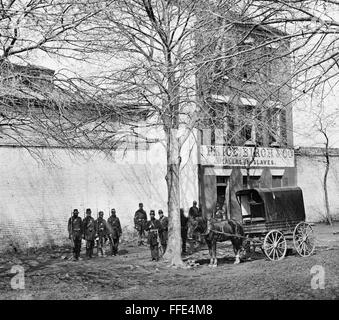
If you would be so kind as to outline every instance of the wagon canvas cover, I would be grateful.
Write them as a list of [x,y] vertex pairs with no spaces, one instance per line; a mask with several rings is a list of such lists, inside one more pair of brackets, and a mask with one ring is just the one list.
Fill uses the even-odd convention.
[[279,188],[258,188],[241,190],[235,193],[238,199],[244,195],[248,195],[258,203],[263,202],[265,214],[265,218],[266,222],[291,221],[305,221],[305,211],[302,192],[301,188],[297,187],[283,187]]

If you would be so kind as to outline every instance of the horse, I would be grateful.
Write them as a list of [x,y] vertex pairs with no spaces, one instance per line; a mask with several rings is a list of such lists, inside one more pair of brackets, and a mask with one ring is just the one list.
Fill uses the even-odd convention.
[[[244,233],[242,225],[233,219],[229,220],[216,221],[211,219],[210,223],[210,227],[208,231],[208,219],[203,217],[198,217],[195,219],[190,219],[188,223],[188,236],[191,240],[194,234],[198,233],[202,234],[205,240],[209,250],[210,258],[210,267],[217,267],[216,246],[217,242],[222,242],[226,241],[231,240],[233,248],[235,255],[235,260],[234,264],[240,264],[240,252],[242,248],[243,239]],[[238,238],[236,235],[242,236]]]

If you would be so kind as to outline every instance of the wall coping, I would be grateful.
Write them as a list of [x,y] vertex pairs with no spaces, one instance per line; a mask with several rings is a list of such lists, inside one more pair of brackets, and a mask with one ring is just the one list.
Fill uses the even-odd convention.
[[[327,150],[323,147],[301,147],[293,150],[295,150],[295,156],[310,156],[308,157],[317,156],[324,156],[325,154],[325,150]],[[328,148],[329,154],[329,156],[334,157],[339,157],[339,148]]]

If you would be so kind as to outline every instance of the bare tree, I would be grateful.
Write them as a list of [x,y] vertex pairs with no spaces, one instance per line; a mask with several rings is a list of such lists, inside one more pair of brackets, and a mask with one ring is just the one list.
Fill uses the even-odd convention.
[[[332,226],[332,220],[329,200],[328,193],[328,175],[330,168],[331,163],[330,158],[330,135],[329,131],[337,125],[338,112],[336,111],[330,113],[326,112],[322,105],[316,114],[316,120],[314,124],[315,130],[319,132],[323,137],[325,141],[324,144],[324,152],[323,152],[325,160],[325,169],[323,177],[323,186],[325,210],[326,214],[325,213],[326,222]],[[322,94],[320,103],[323,104],[323,96],[324,90],[322,90]]]

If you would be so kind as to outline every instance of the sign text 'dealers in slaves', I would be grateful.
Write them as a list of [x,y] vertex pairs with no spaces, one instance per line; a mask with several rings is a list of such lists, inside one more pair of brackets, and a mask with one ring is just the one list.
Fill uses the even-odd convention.
[[201,164],[208,165],[248,166],[251,161],[250,167],[294,167],[294,149],[261,147],[253,148],[255,147],[232,146],[223,146],[201,145]]

